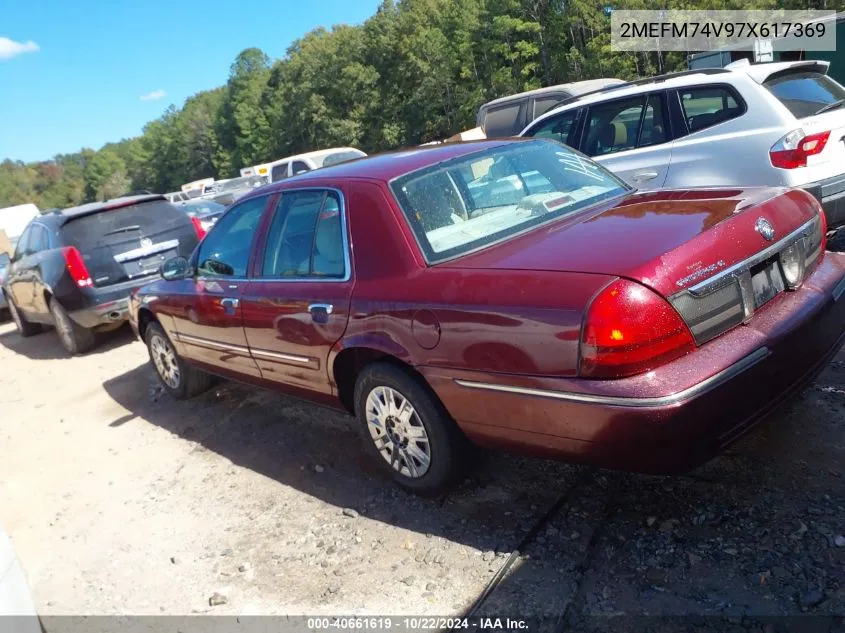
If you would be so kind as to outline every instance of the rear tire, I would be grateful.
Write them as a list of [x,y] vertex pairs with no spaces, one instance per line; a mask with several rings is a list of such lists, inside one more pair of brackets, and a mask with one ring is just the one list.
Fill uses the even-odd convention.
[[52,314],[57,334],[61,343],[65,350],[72,354],[81,354],[91,349],[94,345],[96,341],[95,336],[93,332],[79,325],[71,319],[67,312],[55,298],[51,298],[49,306]]
[[376,362],[365,367],[357,377],[354,394],[355,410],[368,451],[398,484],[411,492],[425,496],[437,495],[447,491],[463,479],[472,463],[473,447],[457,426],[442,404],[421,379],[390,363]]
[[155,373],[161,385],[169,394],[178,399],[189,399],[206,391],[216,382],[214,377],[190,365],[178,355],[170,339],[158,323],[153,322],[148,325],[144,337]]
[[30,323],[18,310],[11,298],[8,299],[9,313],[19,333],[23,337],[30,337],[43,331],[42,326],[39,324]]

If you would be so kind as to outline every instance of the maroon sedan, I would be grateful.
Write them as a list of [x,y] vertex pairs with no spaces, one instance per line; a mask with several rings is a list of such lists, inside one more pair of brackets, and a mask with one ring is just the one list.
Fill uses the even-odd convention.
[[536,139],[440,145],[367,158],[267,185],[241,199],[220,219],[189,260],[177,257],[163,266],[163,280],[144,287],[132,298],[132,321],[167,392],[187,398],[208,388],[212,375],[230,377],[345,409],[357,417],[369,450],[401,485],[418,492],[441,491],[464,474],[473,444],[645,472],[680,472],[706,461],[820,372],[842,343],[845,330],[845,256],[825,251],[825,218],[816,200],[801,189],[695,190],[636,193],[597,164],[558,143]]

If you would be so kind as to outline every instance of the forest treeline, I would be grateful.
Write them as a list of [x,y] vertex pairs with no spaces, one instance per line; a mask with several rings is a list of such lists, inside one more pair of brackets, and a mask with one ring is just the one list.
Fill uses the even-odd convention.
[[[233,62],[226,85],[190,96],[180,108],[172,104],[160,117],[144,126],[142,135],[38,162],[3,161],[0,165],[0,207],[32,201],[42,209],[67,206],[139,190],[162,192],[178,190],[181,184],[204,177],[235,177],[241,168],[300,152],[335,146],[356,146],[369,153],[440,139],[474,126],[478,106],[489,99],[542,86],[600,77],[637,78],[685,68],[685,53],[615,53],[610,50],[610,3],[616,9],[651,9],[659,6],[646,0],[387,0],[361,25],[314,29],[292,44],[283,59],[272,60],[257,47],[242,51]],[[664,9],[746,8],[747,0],[661,0]],[[828,0],[755,0],[755,8],[833,8]]]

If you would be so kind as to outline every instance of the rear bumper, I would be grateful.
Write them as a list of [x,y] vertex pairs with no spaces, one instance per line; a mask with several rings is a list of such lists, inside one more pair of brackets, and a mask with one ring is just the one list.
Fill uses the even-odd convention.
[[819,200],[824,208],[828,226],[831,229],[838,228],[845,224],[845,173],[831,178],[801,186],[801,188],[806,190]]
[[586,462],[603,467],[650,473],[674,473],[687,471],[713,457],[788,398],[809,384],[825,367],[845,341],[845,255],[828,253],[798,291],[782,294],[744,326],[740,326],[682,358],[646,374],[618,380],[603,381],[486,374],[429,368],[420,369],[464,432],[480,445],[505,448],[535,455]]
[[134,290],[159,279],[158,275],[139,280],[127,282],[103,289],[94,288],[85,290],[85,299],[79,307],[69,312],[72,319],[81,326],[89,329],[108,324],[127,321],[129,317],[129,297]]

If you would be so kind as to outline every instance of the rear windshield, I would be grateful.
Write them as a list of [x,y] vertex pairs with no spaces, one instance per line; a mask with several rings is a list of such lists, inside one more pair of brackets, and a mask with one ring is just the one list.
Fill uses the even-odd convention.
[[78,248],[96,287],[155,274],[161,262],[176,254],[187,255],[192,251],[198,241],[189,216],[167,201],[155,200],[119,208],[106,210],[69,220],[61,229],[67,243]]
[[62,231],[68,243],[83,251],[88,248],[125,242],[130,239],[137,240],[139,235],[149,236],[185,226],[189,219],[174,206],[166,201],[152,201],[115,209],[106,210],[71,220],[64,225]]
[[602,201],[626,193],[630,188],[597,163],[554,141],[540,139],[530,142],[505,145],[452,160],[402,176],[391,183],[391,187],[428,261],[434,263],[481,248]]
[[785,105],[796,118],[805,118],[813,115],[826,106],[839,101],[845,98],[845,88],[826,75],[814,72],[793,73],[766,81],[764,85]]

